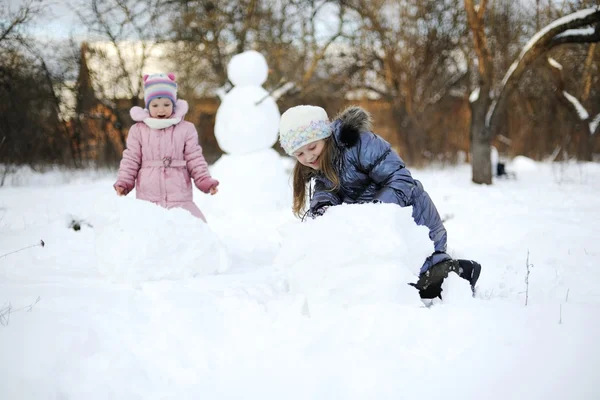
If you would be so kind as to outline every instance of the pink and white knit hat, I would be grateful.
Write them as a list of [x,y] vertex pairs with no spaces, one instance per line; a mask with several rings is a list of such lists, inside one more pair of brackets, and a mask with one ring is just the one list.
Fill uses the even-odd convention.
[[331,136],[332,131],[326,111],[321,107],[305,105],[293,107],[282,114],[279,125],[280,143],[288,155],[294,155],[292,154],[305,145]]
[[177,100],[177,84],[175,81],[175,75],[172,73],[164,74],[166,73],[150,74],[143,75],[144,87],[144,95],[145,107],[148,108],[149,103],[156,98],[167,98],[171,100],[174,106]]

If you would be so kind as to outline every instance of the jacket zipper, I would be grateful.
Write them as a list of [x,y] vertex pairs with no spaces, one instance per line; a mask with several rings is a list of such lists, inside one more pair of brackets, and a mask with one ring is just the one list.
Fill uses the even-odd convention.
[[[167,195],[166,182],[167,169],[168,168],[163,165],[162,170],[163,170],[162,179],[164,192],[164,196],[165,206],[167,206],[168,199]],[[168,128],[163,128],[161,131],[161,139],[166,135],[167,129]],[[165,155],[161,160],[162,159],[167,156]]]

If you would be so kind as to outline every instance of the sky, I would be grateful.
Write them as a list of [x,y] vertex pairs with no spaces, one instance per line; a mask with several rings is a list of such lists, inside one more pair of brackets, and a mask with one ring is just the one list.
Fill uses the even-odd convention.
[[[87,32],[86,28],[82,23],[75,10],[88,2],[84,0],[45,0],[45,11],[41,17],[35,21],[31,29],[32,33],[42,38],[66,39],[72,36],[76,38],[84,38]],[[8,2],[9,7],[13,10],[30,0],[4,0]],[[535,4],[535,0],[518,0],[525,6],[530,6]]]
[[[72,0],[68,1],[60,0],[47,0],[42,3],[44,3],[43,10],[40,16],[33,21],[30,28],[30,32],[36,37],[43,39],[67,39],[72,36],[76,37],[83,37],[86,33],[86,28],[81,22],[75,10],[77,6],[81,4],[84,0]],[[10,12],[14,12],[20,7],[27,3],[29,0],[7,0]]]

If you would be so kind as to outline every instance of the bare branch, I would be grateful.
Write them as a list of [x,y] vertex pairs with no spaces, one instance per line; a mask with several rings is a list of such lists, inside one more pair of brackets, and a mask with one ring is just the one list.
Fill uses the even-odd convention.
[[34,4],[39,2],[35,0],[29,0],[17,10],[12,18],[8,15],[3,16],[0,20],[0,44],[5,40],[20,27],[30,21],[37,14],[43,9],[40,5],[36,6]]
[[591,68],[593,60],[594,50],[595,52],[596,43],[592,43],[589,47],[588,52],[584,66],[583,80],[582,100],[586,102],[589,97],[591,88],[592,80],[592,70]]
[[33,308],[42,298],[38,296],[36,300],[31,304],[27,306],[22,307],[15,309],[12,306],[10,302],[6,304],[0,308],[0,325],[5,326],[9,324],[10,319],[10,315],[14,313],[19,311],[26,310],[26,312],[31,312]]
[[[590,117],[587,111],[583,107],[583,106],[579,100],[567,92],[564,76],[562,65],[551,58],[548,59],[548,64],[554,78],[557,87],[556,94],[560,103],[564,105],[572,111],[581,121],[589,121]],[[591,123],[590,128],[591,130]]]
[[[124,75],[127,73],[127,69],[124,57],[119,46],[119,35],[113,32],[109,23],[105,21],[103,12],[99,8],[98,0],[92,0],[92,8],[95,16],[98,23],[102,28],[104,34],[108,37],[115,48],[121,71]],[[131,80],[128,78],[126,83],[129,89],[129,93],[133,96],[134,92]]]
[[257,4],[256,0],[251,0],[248,5],[245,13],[245,17],[243,26],[240,31],[238,47],[238,54],[244,51],[245,44],[247,37],[248,32],[252,25],[254,18],[256,12]]
[[15,19],[4,29],[2,33],[0,33],[0,42],[1,42],[17,27],[22,24],[26,21],[28,16],[29,10],[25,10],[25,14],[21,15]]
[[562,302],[559,306],[559,320],[558,324],[562,324]]
[[529,305],[528,304],[529,292],[529,277],[533,264],[529,264],[529,249],[527,253],[526,266],[526,275],[525,279],[526,287],[526,293],[525,306]]
[[468,76],[468,72],[464,72],[456,75],[446,82],[446,84],[432,96],[425,101],[424,104],[429,105],[434,104],[440,101],[447,92],[449,90],[457,83],[467,76]]
[[481,0],[479,4],[478,3],[477,17],[482,21],[483,21],[485,14],[487,6],[487,0]]
[[591,135],[593,135],[597,132],[600,125],[600,113],[596,115],[596,117],[591,120],[589,124],[590,130]]
[[328,49],[332,43],[342,36],[343,28],[343,18],[341,14],[339,19],[337,32],[330,38],[316,54],[314,54],[309,67],[306,71],[302,79],[302,86],[306,85],[306,84],[312,77],[316,69],[318,64],[324,57]]
[[466,12],[473,37],[474,45],[478,60],[478,66],[480,75],[486,84],[490,84],[493,73],[493,66],[488,43],[485,35],[484,22],[485,0],[482,0],[483,8],[481,5],[477,13],[472,0],[464,0]]
[[31,248],[41,246],[39,247],[43,247],[45,246],[45,242],[42,240],[40,240],[40,242],[33,245],[30,245],[8,253],[1,255],[0,254],[0,258],[3,258],[8,256],[9,255],[25,250]]
[[[524,48],[518,58],[509,69],[504,78],[502,84],[498,98],[492,102],[488,111],[486,118],[486,135],[491,136],[499,114],[495,111],[498,109],[497,105],[502,103],[515,86],[531,64],[550,49],[560,44],[569,43],[587,43],[593,35],[582,35],[579,37],[576,35],[568,35],[563,38],[556,38],[562,33],[566,31],[600,23],[600,9],[588,9],[579,11],[557,20],[547,26],[535,35]],[[596,41],[600,40],[599,35]]]
[[[570,34],[564,34],[558,35],[552,39],[549,45],[549,48],[555,47],[559,45],[573,43],[595,43],[600,41],[600,25],[597,24],[589,33],[581,31],[579,32],[573,32]],[[568,31],[564,33],[570,33]]]
[[379,95],[383,98],[389,101],[393,100],[393,96],[389,93],[382,90],[371,85],[360,85],[355,88],[357,89],[362,89],[371,91],[378,94]]

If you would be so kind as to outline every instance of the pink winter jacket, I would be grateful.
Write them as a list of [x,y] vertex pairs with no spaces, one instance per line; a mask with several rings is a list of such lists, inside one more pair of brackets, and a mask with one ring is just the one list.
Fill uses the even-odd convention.
[[115,187],[123,187],[128,194],[137,184],[136,198],[153,202],[169,208],[193,201],[193,195],[191,177],[199,190],[206,193],[212,188],[218,186],[219,182],[211,177],[198,140],[197,132],[193,124],[182,119],[188,111],[188,103],[183,100],[178,100],[175,106],[175,114],[170,118],[181,118],[180,122],[162,129],[152,129],[142,121],[150,116],[147,110],[140,107],[133,107],[130,112],[131,117],[138,122],[130,128],[123,157],[121,162]]

